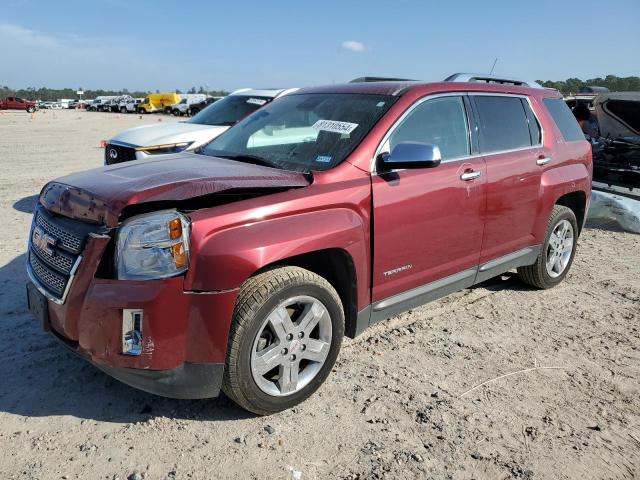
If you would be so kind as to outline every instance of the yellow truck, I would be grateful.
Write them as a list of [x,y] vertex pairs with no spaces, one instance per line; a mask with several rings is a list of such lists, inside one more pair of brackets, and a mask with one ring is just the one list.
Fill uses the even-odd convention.
[[172,106],[177,104],[180,102],[181,98],[180,94],[174,93],[159,93],[148,95],[138,106],[138,112],[141,113],[164,112],[170,112]]

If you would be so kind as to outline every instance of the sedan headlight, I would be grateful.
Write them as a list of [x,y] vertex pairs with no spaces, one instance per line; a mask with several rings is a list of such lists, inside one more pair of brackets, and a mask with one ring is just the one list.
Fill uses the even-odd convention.
[[174,210],[167,210],[134,217],[124,222],[120,227],[117,238],[116,265],[119,279],[124,280],[159,279],[178,275],[186,271],[189,267],[189,220],[183,215]]
[[138,147],[134,150],[138,151],[142,151],[150,155],[170,154],[174,153],[178,153],[183,151],[187,149],[193,142],[183,142],[179,143],[165,144],[159,145]]

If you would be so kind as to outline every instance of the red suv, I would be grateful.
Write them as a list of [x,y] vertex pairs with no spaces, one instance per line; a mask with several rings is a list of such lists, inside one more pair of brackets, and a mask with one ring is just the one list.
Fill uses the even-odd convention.
[[105,167],[61,178],[44,186],[34,216],[28,252],[28,298],[31,311],[59,341],[107,373],[132,386],[161,395],[179,398],[215,397],[221,390],[243,407],[261,415],[283,410],[309,397],[329,375],[345,335],[354,337],[371,325],[403,311],[515,268],[524,282],[538,288],[550,288],[562,281],[571,266],[590,197],[592,163],[590,146],[558,92],[510,79],[458,74],[441,83],[399,82],[354,83],[298,90],[263,107],[201,150]]

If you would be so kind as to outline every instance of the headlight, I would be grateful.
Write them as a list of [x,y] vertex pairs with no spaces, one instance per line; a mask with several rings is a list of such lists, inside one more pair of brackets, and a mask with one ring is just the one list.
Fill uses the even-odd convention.
[[160,145],[139,147],[134,150],[138,151],[142,151],[150,155],[155,155],[177,153],[181,152],[187,149],[193,142],[182,142],[180,143],[164,144]]
[[189,267],[189,220],[183,215],[174,210],[167,210],[133,217],[122,224],[117,235],[116,265],[119,279],[124,280],[157,279],[175,276],[185,272]]

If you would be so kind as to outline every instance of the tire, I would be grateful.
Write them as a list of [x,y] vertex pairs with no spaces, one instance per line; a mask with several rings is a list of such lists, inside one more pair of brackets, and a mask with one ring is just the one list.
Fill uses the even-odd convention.
[[34,113],[35,111],[35,107],[27,107],[27,110],[26,108],[27,113]]
[[[578,235],[578,226],[574,212],[566,206],[555,205],[549,218],[543,246],[534,264],[518,268],[518,276],[523,282],[540,289],[548,289],[560,284],[567,274],[572,264],[575,255]],[[559,237],[557,233],[561,232],[562,227],[567,227],[568,232],[562,239],[561,244],[557,241]],[[553,254],[561,251],[566,253],[556,255],[556,261],[552,261]],[[567,256],[566,250],[569,246],[571,249]],[[549,268],[548,262],[554,266]],[[554,233],[556,234],[552,239]]]
[[120,113],[124,114],[128,112],[127,111],[126,107],[121,107],[120,109]]
[[[223,381],[223,392],[242,407],[259,415],[267,415],[290,408],[302,402],[314,393],[329,375],[339,352],[344,332],[344,314],[342,304],[336,290],[323,278],[310,271],[296,267],[281,267],[250,277],[243,285],[236,303],[229,338]],[[260,353],[273,352],[271,360],[262,360]],[[309,330],[302,325],[304,319],[312,319]],[[289,373],[293,375],[285,377],[282,373]],[[320,361],[312,361],[307,359],[316,358]]]

